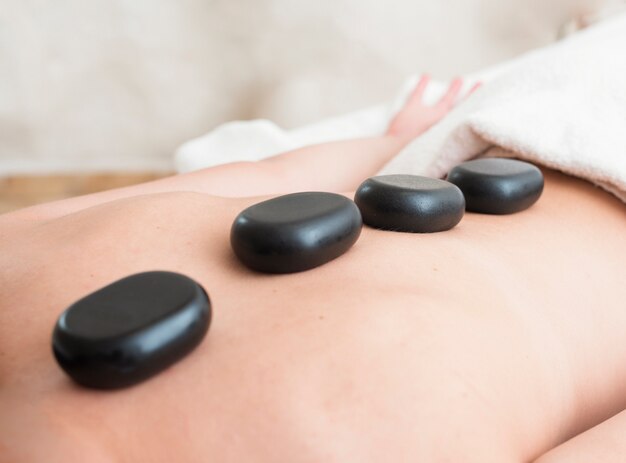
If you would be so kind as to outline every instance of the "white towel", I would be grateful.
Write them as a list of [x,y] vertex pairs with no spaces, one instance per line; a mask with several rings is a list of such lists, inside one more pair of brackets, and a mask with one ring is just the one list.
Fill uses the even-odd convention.
[[456,164],[479,155],[494,144],[512,152],[516,157],[547,166],[591,181],[626,201],[626,14],[617,18],[586,30],[562,42],[526,55],[452,112],[439,124],[409,145],[383,169],[384,173],[399,172],[442,176]]
[[[456,164],[480,155],[493,146],[503,147],[517,157],[584,178],[604,188],[626,202],[626,14],[592,27],[556,44],[527,54],[509,63],[465,79],[469,86],[476,78],[487,82],[482,88],[427,132],[410,144],[384,168],[381,173],[408,173],[441,177]],[[381,133],[416,81],[415,76],[404,85],[399,97],[391,104],[332,119],[301,129],[286,132],[266,121],[221,127],[207,136],[183,146],[177,154],[177,164],[183,170],[241,159],[255,159],[307,144]],[[440,85],[429,89],[426,99],[435,99],[446,86]]]

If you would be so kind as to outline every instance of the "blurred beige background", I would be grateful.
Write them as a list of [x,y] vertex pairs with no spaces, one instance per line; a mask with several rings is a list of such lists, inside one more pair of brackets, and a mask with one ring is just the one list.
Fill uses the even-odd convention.
[[287,0],[0,0],[0,177],[61,173],[144,172],[155,173],[172,171],[172,153],[181,143],[229,120],[262,117],[292,127],[387,100],[406,76],[425,69],[439,78],[448,78],[487,66],[552,41],[578,21],[619,0],[386,0],[334,0],[330,1]]

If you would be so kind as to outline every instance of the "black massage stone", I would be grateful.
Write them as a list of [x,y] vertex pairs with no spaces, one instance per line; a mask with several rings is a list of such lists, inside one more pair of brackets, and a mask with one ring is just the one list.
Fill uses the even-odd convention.
[[453,168],[448,175],[447,179],[458,186],[462,190],[466,200],[467,211],[489,214],[509,214],[521,211],[528,208],[538,200],[543,190],[544,180],[541,171],[534,165],[518,160],[503,158],[484,158],[465,162]]
[[211,305],[207,294],[199,284],[184,275],[162,271],[152,271],[133,275],[114,282],[90,294],[71,305],[59,318],[53,333],[53,352],[59,364],[72,379],[83,386],[100,389],[111,389],[129,386],[155,375],[183,357],[199,344],[207,332],[211,319]]
[[386,175],[369,178],[361,184],[355,194],[355,201],[361,212],[364,223],[372,227],[387,230],[404,232],[425,233],[437,232],[450,229],[459,223],[464,214],[465,204],[462,192],[454,185],[446,181],[432,178],[412,175]]
[[361,232],[362,222],[359,210],[351,200],[338,194],[319,192],[304,192],[285,195],[256,204],[244,210],[236,217],[231,230],[231,245],[234,252],[241,262],[253,270],[269,273],[289,273],[303,271],[322,265],[348,251],[357,240]]

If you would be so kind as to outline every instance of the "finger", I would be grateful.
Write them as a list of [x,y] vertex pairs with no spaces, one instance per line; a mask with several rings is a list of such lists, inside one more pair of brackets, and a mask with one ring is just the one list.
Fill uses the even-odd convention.
[[469,97],[470,96],[477,90],[482,86],[482,82],[476,82],[470,89],[467,93],[465,98]]
[[465,95],[462,99],[462,101],[463,101],[467,100],[470,96],[482,86],[482,82],[476,82]]
[[535,463],[583,463],[591,462],[614,463],[623,463],[626,458],[626,416],[626,409],[608,420],[573,438],[561,445],[551,450],[539,458]]
[[430,80],[430,76],[427,74],[423,74],[417,84],[410,96],[407,105],[411,105],[421,101],[425,90]]
[[463,83],[461,78],[455,78],[451,83],[445,95],[441,99],[438,104],[448,108],[451,108],[455,104]]

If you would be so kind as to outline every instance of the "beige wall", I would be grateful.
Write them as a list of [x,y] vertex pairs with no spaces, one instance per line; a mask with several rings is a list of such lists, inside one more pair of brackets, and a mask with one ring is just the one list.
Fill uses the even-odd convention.
[[474,70],[554,40],[561,26],[586,9],[594,9],[603,0],[386,0],[133,0],[0,0],[0,173],[127,169],[168,169],[175,146],[227,120],[265,116],[287,126],[294,126],[344,111],[353,110],[388,98],[406,75],[425,69],[442,78]]

